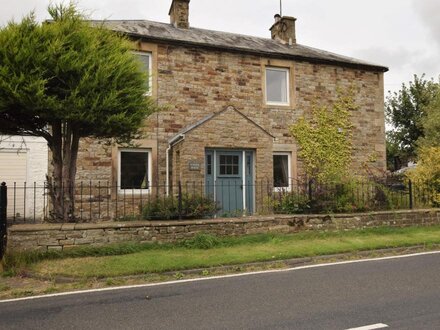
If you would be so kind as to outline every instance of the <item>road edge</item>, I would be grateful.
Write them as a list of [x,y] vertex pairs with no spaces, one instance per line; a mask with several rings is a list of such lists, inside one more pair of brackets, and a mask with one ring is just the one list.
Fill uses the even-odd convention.
[[[167,285],[188,283],[200,281],[204,281],[228,278],[248,276],[253,276],[263,274],[278,273],[295,271],[307,269],[343,265],[355,263],[360,263],[387,260],[407,258],[427,255],[440,254],[440,250],[436,251],[429,251],[407,254],[359,259],[324,263],[319,263],[297,266],[286,268],[257,271],[213,276],[199,277],[188,279],[184,279],[160,282],[131,285],[93,289],[64,292],[42,295],[0,300],[0,304],[30,300],[83,294],[99,292],[115,291],[138,288],[142,288]],[[328,258],[330,256],[324,256]]]

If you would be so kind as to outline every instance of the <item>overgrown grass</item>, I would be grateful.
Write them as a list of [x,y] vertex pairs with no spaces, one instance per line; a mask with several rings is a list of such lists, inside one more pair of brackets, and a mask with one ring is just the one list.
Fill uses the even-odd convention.
[[231,265],[252,262],[302,257],[395,247],[403,247],[423,244],[428,246],[432,244],[440,244],[440,226],[434,227],[416,227],[400,229],[392,228],[384,228],[338,232],[306,232],[295,234],[265,234],[222,238],[207,234],[200,234],[192,239],[176,244],[122,244],[98,248],[85,248],[68,250],[64,252],[36,253],[7,256],[4,262],[6,270],[16,269],[35,272],[45,276],[72,276],[81,278],[100,277],[110,277],[164,272],[224,265]]

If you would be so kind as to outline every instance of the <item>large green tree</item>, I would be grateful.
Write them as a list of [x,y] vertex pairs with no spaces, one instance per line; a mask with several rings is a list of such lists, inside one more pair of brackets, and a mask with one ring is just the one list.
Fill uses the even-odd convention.
[[[422,123],[424,130],[424,137],[420,138],[417,142],[418,146],[423,147],[440,147],[440,89],[439,89],[434,99],[427,105],[426,110],[426,116],[422,119]],[[438,166],[440,167],[440,163]]]
[[74,191],[78,150],[80,139],[86,137],[92,137],[100,139],[113,139],[118,142],[127,142],[136,137],[145,117],[154,110],[146,94],[146,73],[142,73],[141,64],[131,52],[131,43],[126,39],[100,26],[91,26],[77,10],[74,5],[51,5],[48,10],[53,20],[42,24],[37,23],[32,14],[25,18],[19,23],[12,22],[0,29],[0,133],[10,135],[28,135],[46,138],[51,153],[50,194],[53,207],[53,217],[55,221],[74,221]]
[[423,126],[424,136],[419,138],[417,141],[417,167],[407,173],[407,176],[412,179],[415,185],[419,187],[419,190],[423,192],[424,197],[435,207],[440,207],[440,88],[435,96],[425,108],[425,114],[421,121]]
[[389,94],[386,100],[386,116],[388,124],[393,128],[387,134],[388,156],[389,163],[394,163],[396,167],[402,166],[410,160],[416,160],[416,141],[424,136],[424,129],[423,120],[426,114],[426,108],[436,96],[439,90],[439,85],[432,80],[426,80],[422,74],[421,78],[414,74],[414,80],[406,84],[402,84],[401,90]]

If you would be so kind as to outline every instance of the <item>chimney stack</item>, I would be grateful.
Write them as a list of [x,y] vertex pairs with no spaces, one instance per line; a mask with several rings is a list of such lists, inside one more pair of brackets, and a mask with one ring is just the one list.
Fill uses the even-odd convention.
[[275,16],[275,22],[270,29],[272,39],[276,40],[282,43],[291,45],[296,44],[296,35],[295,26],[296,18],[287,16],[281,17],[278,13]]
[[172,0],[172,3],[169,12],[170,18],[170,22],[175,28],[189,29],[189,4],[190,0]]

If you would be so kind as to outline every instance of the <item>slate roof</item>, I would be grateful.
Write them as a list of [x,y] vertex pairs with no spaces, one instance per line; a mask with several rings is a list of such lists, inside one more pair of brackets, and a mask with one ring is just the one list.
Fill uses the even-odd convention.
[[298,44],[290,46],[271,39],[231,33],[196,28],[184,29],[177,28],[170,24],[144,20],[106,20],[104,21],[91,21],[92,24],[102,24],[107,28],[130,36],[153,41],[166,42],[174,44],[183,44],[192,46],[205,47],[236,52],[267,56],[268,57],[291,59],[316,63],[330,64],[361,69],[371,71],[387,72],[388,68],[380,65],[344,56]]

